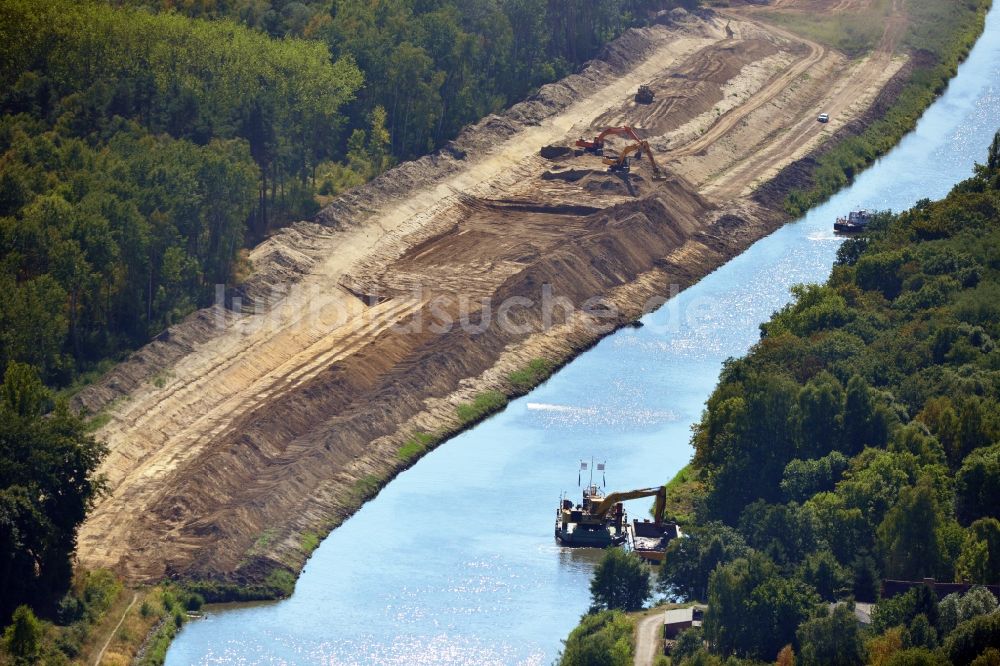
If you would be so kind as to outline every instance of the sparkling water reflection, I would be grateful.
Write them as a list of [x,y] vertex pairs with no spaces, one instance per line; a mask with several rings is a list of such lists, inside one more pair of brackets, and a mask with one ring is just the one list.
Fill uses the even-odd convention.
[[[645,326],[613,334],[506,411],[437,449],[400,477],[323,542],[305,569],[292,598],[285,601],[210,612],[206,619],[187,625],[169,651],[167,664],[551,664],[561,641],[588,606],[588,580],[598,553],[560,549],[551,541],[553,510],[561,490],[576,492],[576,460],[607,459],[609,488],[645,487],[665,480],[688,461],[690,425],[698,418],[725,358],[744,353],[758,338],[758,324],[788,301],[790,285],[826,279],[839,242],[829,231],[834,217],[853,207],[901,210],[923,197],[940,198],[983,157],[1000,117],[1000,10],[991,11],[986,32],[943,97],[924,115],[917,129],[851,187],[795,223],[782,228],[644,319]],[[627,507],[633,515],[643,515],[650,503],[636,500]]]

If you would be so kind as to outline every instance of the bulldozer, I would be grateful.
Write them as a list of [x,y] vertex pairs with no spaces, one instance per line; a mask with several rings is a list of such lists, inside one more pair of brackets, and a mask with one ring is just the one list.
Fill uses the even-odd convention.
[[661,181],[666,178],[655,159],[652,149],[648,142],[643,139],[624,148],[618,157],[604,157],[604,163],[608,165],[608,172],[618,174],[628,174],[631,170],[631,154],[635,153],[635,159],[641,159],[644,152],[649,158],[652,167],[654,180]]
[[651,87],[647,84],[642,84],[639,88],[635,96],[635,102],[638,104],[651,104],[654,100],[654,93]]

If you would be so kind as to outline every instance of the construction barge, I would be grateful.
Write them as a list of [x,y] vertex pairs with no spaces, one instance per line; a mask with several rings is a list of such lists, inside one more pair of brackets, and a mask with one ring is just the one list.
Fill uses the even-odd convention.
[[869,211],[863,210],[856,210],[849,213],[847,217],[841,217],[837,218],[834,224],[834,231],[843,234],[859,233],[865,230],[871,221],[872,215]]
[[[666,523],[662,520],[665,508],[666,488],[662,486],[610,493],[606,495],[592,479],[583,489],[581,503],[575,504],[563,494],[560,499],[556,514],[554,537],[560,545],[571,547],[605,548],[623,546],[655,565],[663,562],[667,546],[671,540],[682,536],[679,526],[674,523]],[[644,497],[655,497],[652,520],[633,520],[630,525],[623,502]]]

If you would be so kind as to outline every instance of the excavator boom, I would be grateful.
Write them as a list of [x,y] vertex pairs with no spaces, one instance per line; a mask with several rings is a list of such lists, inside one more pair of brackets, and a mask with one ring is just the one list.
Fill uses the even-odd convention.
[[609,136],[623,136],[628,138],[637,142],[641,142],[642,140],[633,128],[628,126],[620,127],[609,127],[605,129],[591,141],[584,139],[577,140],[575,145],[590,151],[598,151],[603,149],[605,139]]
[[654,157],[651,147],[647,141],[643,140],[626,147],[617,158],[613,158],[605,157],[604,162],[609,165],[609,170],[614,172],[627,171],[626,167],[629,156],[633,153],[637,153],[640,158],[644,152],[649,157],[653,171],[654,176],[654,180],[662,180],[665,178],[661,170]]
[[622,150],[621,154],[617,157],[604,157],[604,163],[609,165],[611,171],[622,171],[627,164],[630,155],[637,152],[641,155],[643,148],[642,143],[637,143],[628,146]]
[[652,167],[655,180],[661,180],[666,179],[656,160],[653,152],[647,141],[642,141],[643,149],[648,156]]
[[665,507],[666,493],[665,485],[657,487],[610,493],[604,497],[594,510],[593,515],[600,517],[606,515],[617,503],[633,499],[655,496],[656,500],[654,506],[654,521],[658,524],[662,519],[663,512]]

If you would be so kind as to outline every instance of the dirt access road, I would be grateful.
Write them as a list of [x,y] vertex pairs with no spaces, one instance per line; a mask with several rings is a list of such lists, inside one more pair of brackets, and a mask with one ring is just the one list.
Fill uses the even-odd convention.
[[[298,569],[308,555],[303,534],[328,531],[354,510],[372,488],[407,464],[398,451],[417,432],[444,434],[461,427],[455,408],[485,390],[513,391],[509,375],[535,357],[561,363],[607,332],[603,325],[624,323],[642,312],[648,301],[699,278],[781,223],[781,213],[764,208],[750,197],[753,185],[822,144],[834,131],[862,115],[903,62],[888,41],[873,55],[858,61],[764,23],[750,12],[695,16],[676,10],[664,24],[627,33],[581,73],[542,89],[538,96],[469,129],[438,154],[399,166],[368,185],[342,196],[311,221],[294,225],[252,251],[255,273],[241,291],[242,307],[204,309],[170,330],[77,398],[76,405],[108,416],[99,433],[111,450],[102,468],[112,488],[81,529],[78,556],[84,567],[111,567],[136,583],[174,575],[254,581],[277,566]],[[543,145],[567,145],[610,124],[635,125],[657,151],[668,178],[654,181],[647,158],[638,161],[627,179],[608,174],[599,157],[567,153],[551,161],[538,155]],[[657,103],[638,107],[631,98],[640,82],[653,86]],[[547,312],[541,303],[543,284],[572,307]],[[504,319],[495,307],[514,298],[521,299]],[[593,296],[606,299],[600,312],[581,308]],[[829,126],[814,122],[819,110],[831,110]],[[468,326],[443,325],[466,317]]]
[[663,653],[664,619],[664,610],[656,609],[653,613],[639,619],[636,623],[634,666],[653,666],[657,657]]

